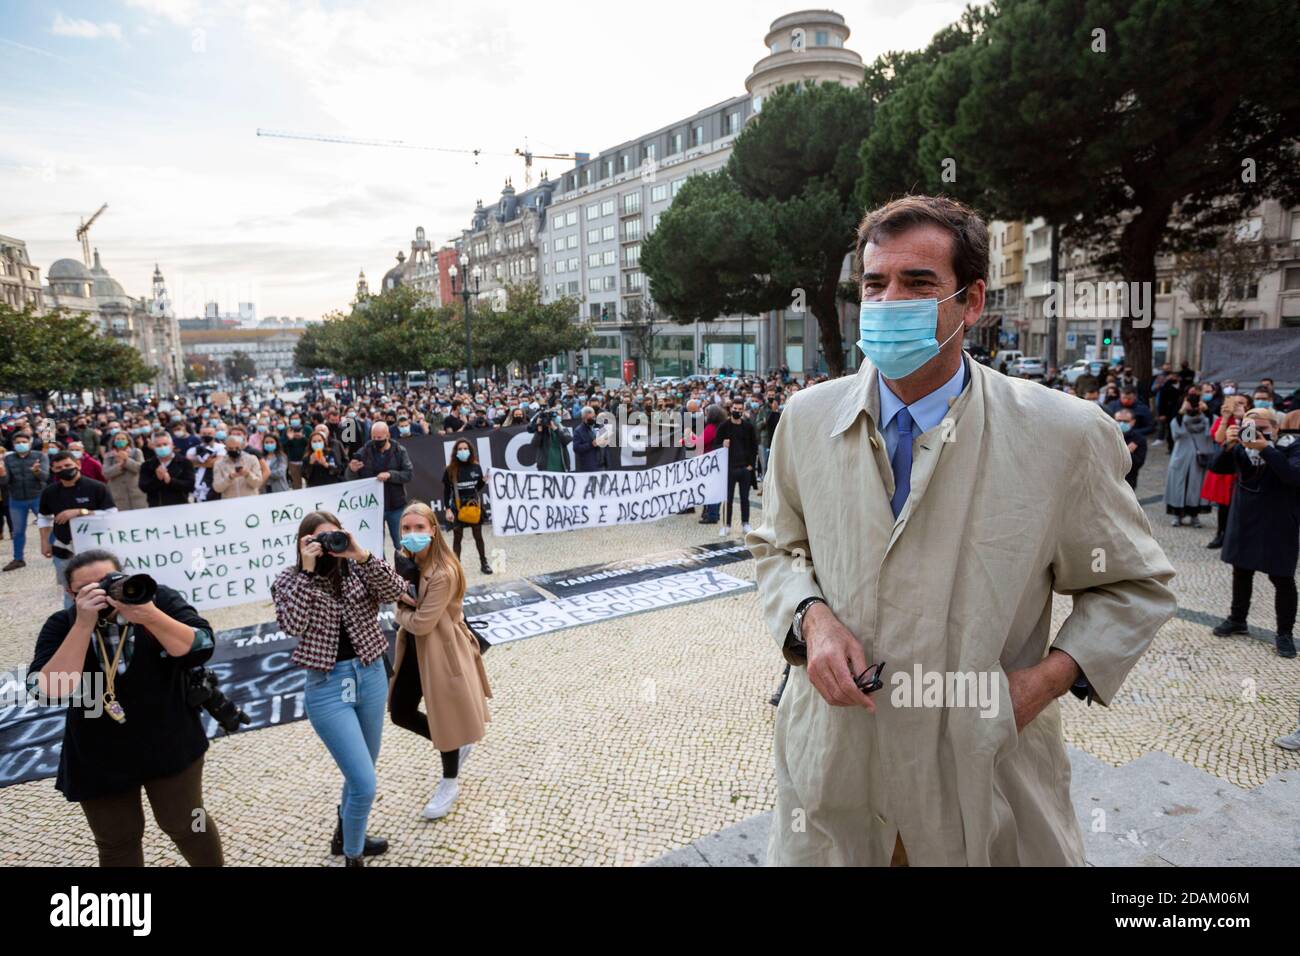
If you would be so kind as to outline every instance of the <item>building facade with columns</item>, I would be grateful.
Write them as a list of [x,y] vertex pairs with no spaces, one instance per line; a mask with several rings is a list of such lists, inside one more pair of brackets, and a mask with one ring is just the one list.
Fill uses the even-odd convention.
[[0,303],[16,311],[30,308],[38,314],[44,311],[44,305],[39,266],[31,264],[25,241],[0,235]]

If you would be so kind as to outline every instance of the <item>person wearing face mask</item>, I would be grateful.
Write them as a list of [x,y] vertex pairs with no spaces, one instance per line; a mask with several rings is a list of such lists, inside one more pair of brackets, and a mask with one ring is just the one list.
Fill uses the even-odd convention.
[[352,457],[344,480],[374,478],[383,485],[383,516],[395,550],[398,543],[401,514],[407,503],[405,485],[413,478],[413,467],[408,452],[398,443],[391,440],[388,425],[382,421],[372,424],[370,440]]
[[[483,738],[490,716],[486,700],[492,696],[477,640],[466,624],[463,609],[465,577],[458,558],[450,552],[437,527],[437,520],[432,508],[420,501],[406,506],[401,519],[400,554],[412,563],[411,581],[416,593],[402,595],[395,611],[398,630],[393,674],[389,688],[388,709],[395,725],[424,737],[441,753],[442,778],[420,815],[428,820],[446,817],[458,796],[460,772],[473,745]],[[422,715],[417,707],[422,699],[426,708]]]
[[144,461],[143,453],[139,449],[133,448],[127,438],[119,433],[113,437],[103,451],[104,460],[103,469],[106,483],[119,511],[142,509],[148,507],[147,493],[140,487],[139,480]]
[[1118,425],[1130,456],[1130,466],[1125,475],[1125,480],[1135,492],[1140,471],[1144,465],[1148,449],[1147,437],[1134,427],[1134,415],[1130,409],[1121,407],[1114,412],[1114,419]]
[[276,493],[290,490],[288,471],[289,460],[277,435],[270,435],[263,438],[261,463],[263,466],[266,480],[263,486],[263,493]]
[[480,559],[480,569],[483,574],[493,573],[487,560],[482,528],[484,519],[483,494],[486,484],[485,475],[468,440],[457,440],[443,475],[443,502],[447,524],[453,531],[453,551],[456,558],[460,558],[464,530],[469,527]]
[[747,534],[752,530],[749,523],[750,511],[749,494],[757,458],[758,440],[753,424],[744,418],[745,406],[742,398],[736,397],[730,401],[729,419],[718,427],[717,438],[728,451],[728,476],[725,512],[719,532],[720,538],[729,535],[733,516],[732,508],[733,494],[738,489],[739,494],[743,533]]
[[303,421],[300,414],[291,414],[286,424],[282,422],[279,434],[279,448],[285,455],[288,461],[287,472],[290,488],[295,490],[303,487],[303,460],[309,448],[309,439],[303,429]]
[[308,449],[302,462],[303,479],[307,487],[315,487],[338,482],[344,466],[343,450],[340,444],[332,438],[327,426],[322,424],[316,428],[310,438]]
[[377,787],[375,766],[380,750],[387,693],[386,642],[378,622],[380,603],[398,602],[407,591],[406,581],[388,564],[364,548],[347,531],[347,547],[338,553],[326,552],[317,537],[321,533],[343,531],[339,518],[327,512],[314,511],[304,517],[298,529],[297,562],[277,575],[271,589],[277,620],[285,633],[298,639],[290,660],[307,671],[303,700],[309,721],[341,771],[344,780],[331,849],[333,855],[343,855],[347,867],[364,867],[364,857],[385,853],[388,841],[365,834]]
[[[1229,425],[1223,448],[1210,467],[1218,474],[1234,473],[1237,479],[1220,556],[1222,560],[1232,566],[1232,597],[1229,615],[1212,632],[1218,636],[1250,633],[1247,621],[1252,595],[1254,573],[1265,573],[1274,587],[1276,626],[1275,650],[1280,657],[1295,658],[1294,628],[1297,611],[1296,569],[1300,548],[1300,442],[1280,438],[1279,418],[1271,408],[1255,408],[1245,413],[1242,425]],[[1252,424],[1257,434],[1253,440],[1242,441],[1242,429]]]
[[1207,406],[1202,403],[1200,389],[1191,389],[1169,422],[1171,441],[1171,455],[1167,472],[1164,501],[1173,526],[1180,526],[1186,518],[1192,527],[1201,528],[1200,514],[1209,514],[1211,503],[1202,496],[1205,474],[1218,452],[1210,433]]
[[[215,464],[219,457],[225,453],[223,442],[226,436],[225,427],[220,422],[213,420],[203,424],[200,430],[200,442],[188,451],[186,458],[195,466],[195,482],[194,501],[198,503],[219,500],[222,496],[212,488],[212,477]],[[222,435],[221,439],[216,438],[218,431]]]
[[117,509],[106,484],[81,476],[77,458],[63,450],[50,456],[50,469],[53,480],[43,491],[40,497],[37,524],[40,534],[42,556],[53,560],[57,585],[63,595],[64,608],[73,607],[73,598],[67,591],[67,581],[64,569],[74,553],[70,522],[75,518],[89,515],[114,513]]
[[[789,820],[797,808],[806,828],[772,827],[767,860],[773,865],[1084,865],[1084,847],[1070,795],[1070,774],[1057,698],[1067,693],[1108,704],[1177,602],[1166,585],[1174,575],[1124,477],[1131,461],[1120,432],[1099,408],[1033,382],[1003,376],[964,355],[961,339],[984,312],[989,257],[987,226],[969,206],[944,197],[906,196],[868,213],[858,228],[852,268],[860,290],[859,343],[865,357],[857,373],[797,391],[788,401],[772,444],[761,525],[746,537],[770,632],[793,668],[775,716],[776,819]],[[948,674],[985,674],[999,687],[997,712],[952,701],[928,707],[879,689],[895,675]],[[1072,594],[1072,611],[1051,640],[1053,593]],[[1096,563],[1097,547],[1108,557],[1104,571]]]
[[77,461],[82,474],[87,478],[106,483],[106,479],[100,462],[92,456],[88,455],[82,442],[75,438],[70,438],[66,444],[65,448]]
[[580,409],[580,422],[573,430],[573,446],[576,462],[576,472],[592,472],[602,470],[600,458],[602,449],[595,444],[600,431],[596,424],[596,410],[588,404]]
[[[1221,548],[1228,521],[1236,478],[1235,474],[1218,474],[1210,466],[1203,480],[1201,494],[1204,499],[1216,505],[1217,528],[1215,537],[1205,546],[1209,549]],[[1219,416],[1213,421],[1210,431],[1212,440],[1220,449],[1226,444],[1228,428],[1235,424],[1239,424],[1247,408],[1247,398],[1233,394],[1224,394]]]
[[261,461],[244,448],[246,436],[241,426],[230,429],[226,439],[226,455],[218,457],[213,467],[213,487],[224,499],[257,495],[263,483],[264,475]]
[[32,429],[23,423],[12,436],[12,450],[0,457],[0,487],[6,488],[13,535],[13,559],[0,570],[11,571],[26,567],[24,558],[29,516],[38,514],[41,495],[50,482],[50,461],[47,453],[35,449]]

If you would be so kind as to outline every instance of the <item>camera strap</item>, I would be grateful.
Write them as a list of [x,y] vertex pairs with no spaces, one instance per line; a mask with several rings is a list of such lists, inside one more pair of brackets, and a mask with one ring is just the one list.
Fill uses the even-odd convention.
[[96,623],[95,634],[105,676],[105,687],[103,695],[104,710],[114,721],[120,724],[125,723],[125,711],[116,698],[114,687],[119,665],[129,640],[133,637],[132,625],[128,624],[124,629],[120,630],[117,645],[111,663],[107,665],[108,653],[104,638],[107,625]]

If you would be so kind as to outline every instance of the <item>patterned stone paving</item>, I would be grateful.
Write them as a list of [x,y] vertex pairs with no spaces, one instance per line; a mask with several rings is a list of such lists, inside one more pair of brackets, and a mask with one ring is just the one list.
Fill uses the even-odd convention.
[[[761,623],[758,598],[751,592],[502,645],[484,658],[494,690],[493,721],[462,772],[461,798],[450,816],[434,823],[417,817],[438,779],[438,756],[423,739],[386,725],[371,831],[389,837],[393,848],[374,865],[480,864],[633,865],[644,863],[770,808],[775,798],[770,752],[773,710],[766,701],[780,673],[781,659]],[[1114,767],[1159,750],[1242,788],[1257,786],[1276,772],[1300,768],[1300,757],[1272,746],[1272,738],[1295,727],[1300,672],[1260,638],[1215,639],[1203,623],[1178,617],[1165,626],[1111,708],[1087,707],[1069,697],[1064,704],[1068,742]],[[206,794],[230,863],[242,865],[337,865],[326,853],[341,778],[306,721],[214,741],[208,756]],[[498,572],[513,577],[718,540],[717,529],[684,515],[650,525],[488,541]],[[94,864],[95,852],[82,816],[46,780],[0,790],[0,864]],[[1212,531],[1169,527],[1160,503],[1146,506],[1156,534],[1181,573],[1175,583],[1185,615],[1222,617],[1228,598],[1228,569],[1204,546]],[[26,664],[39,623],[57,606],[51,566],[29,550],[27,569],[0,575],[0,668]],[[272,619],[269,603],[211,612],[213,626],[225,628]],[[145,854],[151,865],[177,865],[178,857],[150,819]],[[1139,487],[1141,498],[1159,494],[1163,487],[1164,449],[1155,447]],[[1249,623],[1260,633],[1273,629],[1271,587],[1261,581]],[[726,573],[752,579],[752,562],[727,565]],[[1068,600],[1057,600],[1056,625],[1068,614]],[[9,539],[0,544],[0,564],[12,553]],[[484,579],[467,559],[470,583]]]

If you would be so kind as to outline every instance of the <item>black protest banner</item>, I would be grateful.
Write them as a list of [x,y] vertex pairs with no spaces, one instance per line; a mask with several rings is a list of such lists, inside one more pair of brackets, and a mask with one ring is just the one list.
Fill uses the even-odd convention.
[[749,559],[751,554],[745,545],[730,541],[724,541],[684,548],[633,559],[590,565],[556,572],[533,575],[528,578],[531,583],[561,598],[605,589],[613,585],[637,583],[683,572],[715,567]]
[[[214,653],[206,666],[215,673],[223,693],[249,716],[251,723],[241,726],[240,733],[304,719],[303,693],[306,672],[290,660],[297,638],[284,633],[275,621],[216,632]],[[0,672],[0,788],[56,775],[66,720],[65,706],[41,704],[27,697],[24,670]],[[526,581],[519,579],[471,587],[466,593],[464,604],[467,614],[489,613],[540,603],[546,599]],[[396,637],[393,608],[390,604],[379,611],[380,626],[389,640],[391,660]],[[209,739],[220,735],[219,727],[206,712],[200,712]]]
[[[467,430],[447,435],[421,435],[404,437],[400,442],[411,457],[414,478],[406,487],[408,499],[425,501],[440,515],[443,510],[443,476],[455,445],[460,440],[468,441],[473,448],[479,463],[485,469],[501,469],[515,471],[536,471],[536,454],[532,445],[533,435],[526,425],[480,430]],[[681,446],[646,444],[646,429],[633,427],[624,430],[628,438],[621,445],[603,450],[607,471],[639,470],[681,460],[686,454]],[[576,466],[571,443],[567,450],[570,471]],[[563,424],[570,429],[578,423],[570,421]]]

